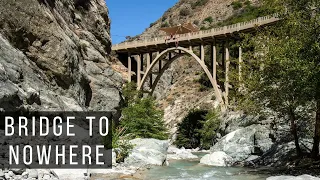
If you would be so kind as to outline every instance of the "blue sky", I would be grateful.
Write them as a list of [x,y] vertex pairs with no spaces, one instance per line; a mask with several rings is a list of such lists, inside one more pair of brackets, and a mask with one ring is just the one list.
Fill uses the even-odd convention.
[[107,5],[109,9],[109,13],[111,20],[111,31],[112,43],[115,44],[125,40],[125,36],[134,36],[142,33],[145,29],[149,27],[151,23],[155,21],[161,17],[163,13],[178,2],[178,0],[106,0]]

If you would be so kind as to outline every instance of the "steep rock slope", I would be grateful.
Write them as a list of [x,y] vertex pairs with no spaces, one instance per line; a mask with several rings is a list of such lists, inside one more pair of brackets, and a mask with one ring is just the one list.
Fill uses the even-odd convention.
[[0,110],[19,110],[23,109],[34,110],[118,110],[121,100],[120,90],[123,82],[121,75],[114,70],[109,54],[111,50],[110,29],[110,22],[106,5],[104,0],[12,0],[8,1],[0,1]]
[[[158,29],[162,27],[174,26],[185,23],[192,23],[200,28],[202,27],[206,28],[210,25],[214,25],[224,21],[231,16],[242,11],[241,7],[249,3],[249,4],[256,5],[258,2],[258,0],[180,0],[176,5],[166,11],[161,18],[160,18],[155,22],[150,24],[150,27],[145,30],[139,37],[142,39],[155,37],[164,34]],[[240,2],[241,6],[236,7]]]

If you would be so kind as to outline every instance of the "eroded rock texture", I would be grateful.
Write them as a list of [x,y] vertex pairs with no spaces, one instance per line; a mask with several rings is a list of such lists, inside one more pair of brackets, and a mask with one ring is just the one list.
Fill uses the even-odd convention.
[[121,101],[120,89],[123,82],[121,75],[112,69],[109,54],[111,50],[110,25],[107,8],[104,0],[2,0],[0,4],[0,109],[5,110],[94,110],[117,110]]

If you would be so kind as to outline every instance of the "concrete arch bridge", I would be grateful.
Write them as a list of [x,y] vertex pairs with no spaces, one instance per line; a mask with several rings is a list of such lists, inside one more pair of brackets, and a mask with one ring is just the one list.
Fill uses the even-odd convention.
[[[229,87],[230,49],[231,43],[230,39],[237,37],[241,33],[251,33],[255,32],[258,26],[262,26],[271,25],[279,20],[275,14],[271,16],[259,17],[259,18],[249,21],[213,29],[180,35],[179,40],[179,45],[177,48],[175,40],[165,41],[166,37],[161,37],[117,44],[112,46],[112,50],[117,54],[120,60],[128,69],[128,82],[136,81],[138,90],[140,90],[146,93],[152,94],[165,70],[169,68],[171,63],[183,56],[187,55],[192,57],[201,67],[209,79],[214,89],[215,95],[220,104],[222,110],[225,111],[229,103]],[[225,80],[223,89],[219,87],[217,76],[217,47],[219,44],[223,49],[222,54]],[[239,72],[239,78],[241,78],[242,48],[238,47],[237,58],[239,62],[238,68]],[[210,56],[211,66],[205,62],[205,46],[210,46]],[[193,51],[194,47],[199,47],[199,53],[197,54]]]

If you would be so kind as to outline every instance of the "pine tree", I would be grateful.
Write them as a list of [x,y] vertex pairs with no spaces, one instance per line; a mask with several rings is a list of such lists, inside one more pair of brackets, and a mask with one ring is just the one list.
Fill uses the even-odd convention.
[[163,111],[156,108],[155,100],[151,97],[142,98],[140,93],[135,90],[136,85],[132,84],[128,84],[123,91],[126,101],[127,107],[123,108],[122,111],[123,118],[121,119],[120,124],[125,130],[125,134],[129,135],[132,138],[147,138],[164,139],[168,138],[167,130],[164,123],[163,118]]

